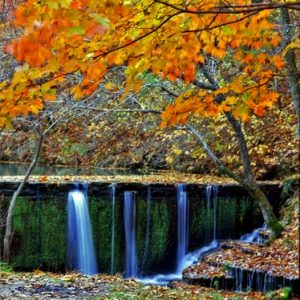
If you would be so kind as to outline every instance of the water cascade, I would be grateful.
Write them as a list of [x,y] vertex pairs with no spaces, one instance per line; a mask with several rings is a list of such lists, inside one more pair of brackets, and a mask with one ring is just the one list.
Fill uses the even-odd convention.
[[219,246],[219,242],[215,240],[214,239],[211,243],[200,248],[187,254],[186,254],[178,268],[178,271],[180,271],[180,273],[186,268],[196,263],[203,258],[204,255],[212,251],[216,250]]
[[239,292],[247,290],[266,292],[279,289],[286,286],[292,287],[295,292],[299,283],[297,279],[288,279],[284,277],[280,276],[276,276],[264,271],[254,269],[250,270],[246,269],[243,269],[239,267],[229,266],[229,274],[235,281],[233,288],[235,291]]
[[111,261],[110,274],[114,274],[114,265],[115,247],[115,198],[116,184],[114,183],[112,183],[109,188],[110,188],[110,197],[112,205],[112,215],[111,240]]
[[78,185],[74,190],[70,191],[68,195],[68,254],[69,264],[70,268],[78,270],[81,274],[88,275],[92,275],[97,273],[97,266],[94,248],[91,225],[89,214],[87,195],[87,188],[88,187],[84,186],[84,191],[79,190]]
[[207,222],[209,218],[210,208],[210,204],[212,198],[213,201],[213,241],[216,240],[217,219],[217,213],[218,195],[218,186],[214,185],[208,185],[206,188],[206,192],[207,210]]
[[124,215],[125,229],[126,251],[125,278],[132,278],[137,277],[137,260],[136,237],[136,201],[134,193],[130,191],[126,191],[124,194]]
[[177,273],[187,252],[188,242],[188,226],[189,222],[188,209],[188,202],[186,189],[186,185],[182,184],[178,184],[177,187],[177,242],[177,264],[176,262],[177,269]]
[[240,241],[248,243],[252,243],[263,244],[265,241],[263,237],[261,236],[260,232],[266,230],[268,228],[266,224],[264,224],[263,227],[255,229],[252,233],[243,235],[240,239]]

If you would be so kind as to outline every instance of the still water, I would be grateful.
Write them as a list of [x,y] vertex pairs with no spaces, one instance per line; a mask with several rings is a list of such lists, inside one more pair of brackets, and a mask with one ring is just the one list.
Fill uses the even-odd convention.
[[[101,175],[105,176],[116,175],[143,175],[146,173],[139,170],[117,169],[112,169],[90,168],[83,168],[65,167],[53,166],[41,165],[37,165],[34,169],[32,173],[34,175],[56,175],[60,176],[77,175]],[[0,176],[12,176],[25,175],[28,165],[23,164],[7,163],[0,163]],[[153,173],[151,170],[151,174]]]

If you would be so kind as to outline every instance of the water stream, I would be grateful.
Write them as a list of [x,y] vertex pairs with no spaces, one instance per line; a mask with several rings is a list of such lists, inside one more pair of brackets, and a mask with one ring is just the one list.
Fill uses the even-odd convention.
[[[76,270],[89,276],[98,272],[114,274],[121,271],[125,278],[135,278],[147,284],[166,284],[173,280],[182,280],[182,270],[198,261],[209,252],[219,248],[219,241],[230,239],[253,243],[264,243],[259,232],[267,227],[253,229],[261,226],[263,220],[260,212],[251,199],[224,195],[223,191],[213,184],[201,190],[181,184],[166,187],[151,185],[139,185],[133,186],[118,184],[105,185],[88,189],[86,184],[76,184],[68,194],[67,202],[68,214],[66,214],[65,196],[51,196],[41,188],[37,190],[35,197],[18,198],[14,219],[14,233],[12,262],[21,270],[30,270],[41,266],[45,270],[55,271]],[[294,283],[293,279],[275,277],[265,272],[229,267],[234,280],[233,284],[236,291],[248,289],[265,291],[283,286],[290,286]],[[69,232],[66,246],[66,231]],[[94,229],[92,234],[91,222]],[[65,257],[67,257],[67,269]]]
[[[17,245],[18,251],[13,260],[20,269],[42,266],[46,270],[65,270],[65,257],[68,257],[68,269],[74,269],[86,274],[92,274],[97,272],[114,274],[121,271],[126,278],[134,277],[163,284],[173,279],[181,279],[183,269],[196,262],[206,253],[219,247],[219,240],[240,238],[246,241],[258,241],[258,231],[253,231],[254,226],[258,227],[262,219],[260,213],[255,209],[251,200],[246,198],[222,198],[218,193],[217,187],[212,186],[196,191],[183,184],[165,187],[150,185],[132,186],[132,190],[128,190],[129,186],[120,184],[103,185],[99,188],[92,187],[88,190],[83,184],[78,184],[68,194],[68,219],[64,216],[65,204],[62,197],[52,199],[40,189],[35,199],[18,199],[14,222],[14,234],[22,242]],[[68,246],[65,245],[66,223],[68,227]],[[93,243],[92,232],[90,223],[92,222],[95,247]],[[95,268],[97,260],[99,269]],[[252,234],[245,235],[246,231]],[[89,191],[89,202],[87,197]]]
[[182,261],[184,258],[187,252],[188,242],[188,226],[189,222],[188,207],[188,202],[186,189],[186,185],[182,184],[178,184],[177,187],[177,264],[176,262],[177,268],[177,273],[180,272],[180,268]]
[[68,250],[69,266],[73,269],[77,270],[81,273],[87,275],[92,275],[97,273],[97,266],[93,241],[91,225],[87,200],[87,188],[85,187],[83,191],[77,188],[69,192],[68,197]]
[[217,224],[217,215],[218,197],[218,186],[214,185],[208,185],[206,188],[206,192],[207,210],[207,220],[209,219],[210,209],[210,205],[212,199],[213,201],[213,241],[216,240]]
[[265,224],[261,227],[253,230],[252,233],[247,234],[243,235],[240,239],[240,241],[248,243],[252,243],[263,244],[265,242],[260,233],[262,231],[266,230],[267,228],[267,224]]
[[217,186],[209,186],[206,188],[207,216],[209,215],[210,211],[210,200],[213,195],[214,211],[213,217],[214,215],[213,237],[213,241],[207,245],[204,246],[194,251],[187,253],[189,232],[188,233],[189,223],[189,209],[187,193],[186,189],[186,185],[182,184],[178,184],[177,186],[177,253],[176,272],[168,274],[158,274],[150,277],[140,278],[140,281],[146,284],[166,284],[171,281],[176,280],[182,280],[182,272],[184,269],[200,260],[205,254],[214,250],[219,247],[219,243],[216,239],[217,213],[217,195],[218,191]]
[[124,194],[124,215],[125,235],[126,247],[125,251],[126,253],[125,257],[126,261],[125,266],[125,278],[133,278],[137,277],[137,273],[138,269],[137,264],[137,258],[136,235],[136,201],[134,193],[130,191],[126,191]]

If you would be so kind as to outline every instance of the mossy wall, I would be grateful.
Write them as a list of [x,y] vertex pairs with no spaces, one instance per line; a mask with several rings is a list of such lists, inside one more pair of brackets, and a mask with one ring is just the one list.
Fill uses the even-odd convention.
[[[67,246],[67,193],[65,196],[51,197],[20,197],[17,202],[14,218],[14,233],[12,247],[12,262],[16,269],[23,270],[30,270],[38,268],[53,271],[64,271],[66,258]],[[176,188],[164,195],[152,189],[150,205],[147,192],[148,188],[146,185],[144,190],[136,193],[137,204],[136,211],[137,224],[136,228],[137,248],[139,267],[139,272],[145,275],[159,272],[161,273],[175,271],[177,244],[177,211]],[[255,228],[261,226],[263,221],[259,210],[249,198],[222,197],[218,198],[216,235],[217,239],[238,238],[243,234],[251,231]],[[98,197],[93,194],[89,196],[89,207],[99,271],[103,273],[110,273],[111,267],[112,209],[112,203],[108,189]],[[212,241],[214,217],[213,200],[208,210],[205,194],[195,194],[188,191],[189,201],[189,251],[194,250]],[[123,272],[125,265],[125,247],[123,191],[119,191],[117,186],[114,214],[115,247],[114,252],[114,272]]]
[[22,269],[29,270],[39,268],[43,268],[47,270],[56,271],[64,270],[66,251],[66,221],[65,202],[54,198],[45,199],[41,200],[24,198],[19,198],[15,210],[13,225],[12,262],[17,269]]

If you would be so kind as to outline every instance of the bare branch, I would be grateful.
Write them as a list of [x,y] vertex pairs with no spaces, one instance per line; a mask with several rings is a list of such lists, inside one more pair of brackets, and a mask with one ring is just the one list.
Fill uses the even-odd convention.
[[254,3],[247,5],[235,5],[235,4],[215,6],[208,10],[191,10],[186,8],[182,8],[173,4],[160,0],[154,0],[154,2],[159,3],[172,8],[179,12],[183,13],[194,14],[233,14],[250,13],[254,12],[257,13],[264,10],[272,10],[280,8],[286,8],[296,10],[300,10],[300,1],[293,2],[277,3]]

